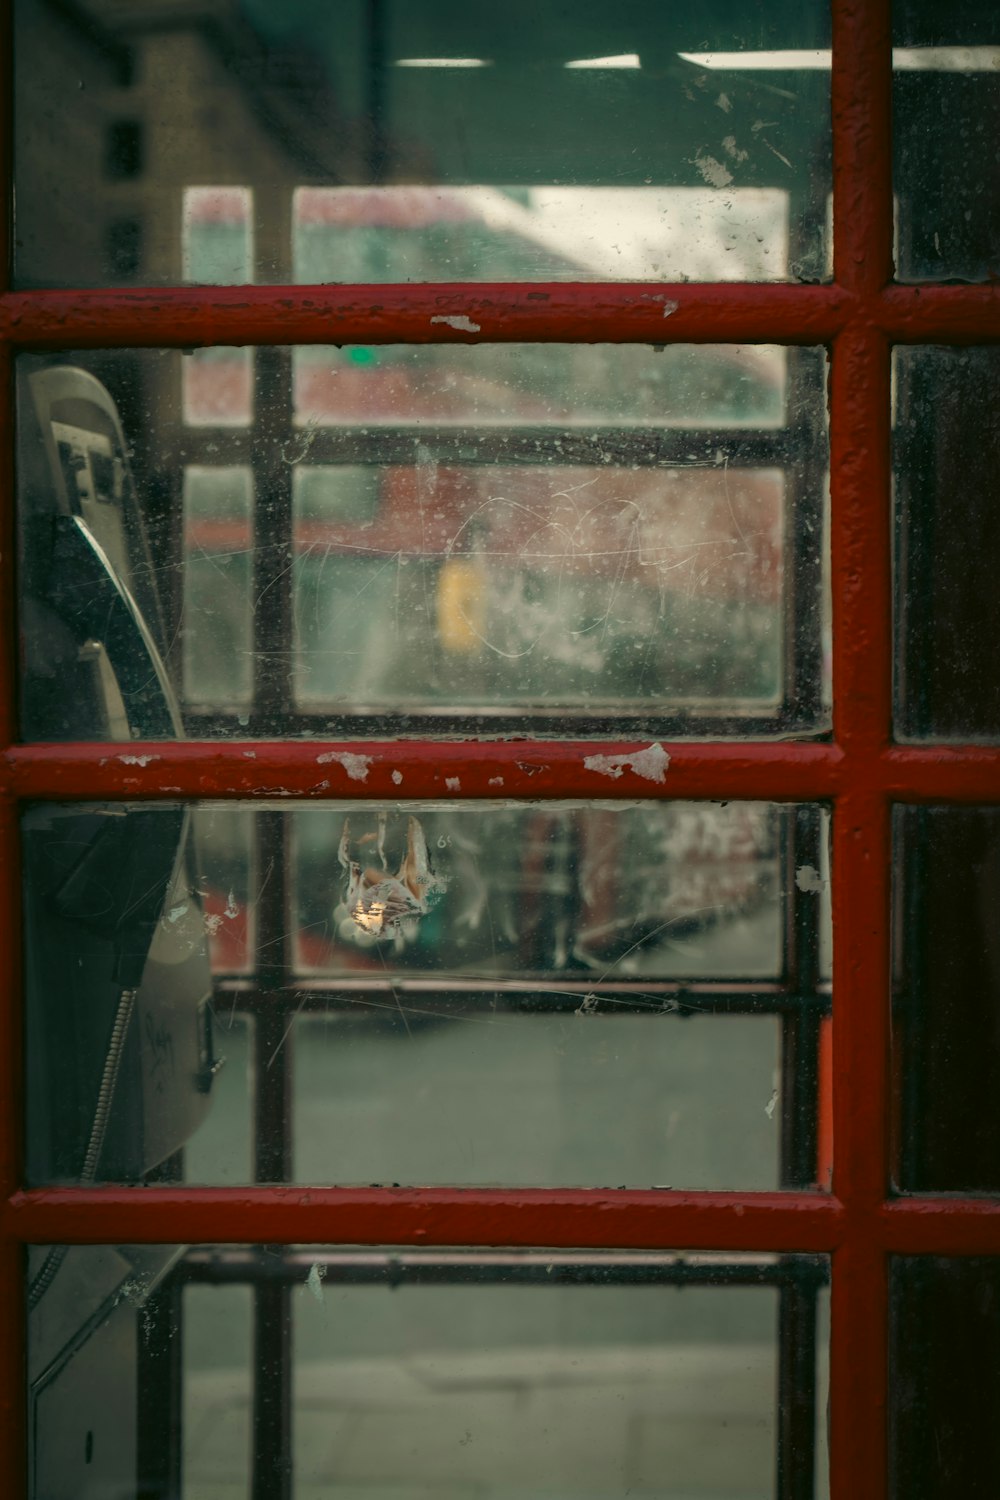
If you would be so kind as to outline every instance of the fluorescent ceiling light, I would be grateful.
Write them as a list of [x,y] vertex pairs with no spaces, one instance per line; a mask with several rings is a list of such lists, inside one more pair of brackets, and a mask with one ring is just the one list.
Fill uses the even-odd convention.
[[408,58],[395,60],[396,67],[436,69],[451,68],[468,69],[485,67],[490,65],[488,60],[477,58],[442,57],[438,58]]
[[637,69],[641,66],[639,54],[632,53],[595,58],[571,60],[563,65],[568,69]]
[[693,54],[679,53],[681,59],[701,67],[734,70],[744,69],[757,71],[772,70],[830,69],[832,53],[828,50],[787,50],[783,51],[760,51],[720,52]]
[[[832,55],[829,50],[816,49],[678,54],[683,60],[707,69],[765,71],[830,70]],[[1000,70],[1000,46],[948,47],[898,48],[893,50],[893,69],[899,71],[925,71],[970,73]]]

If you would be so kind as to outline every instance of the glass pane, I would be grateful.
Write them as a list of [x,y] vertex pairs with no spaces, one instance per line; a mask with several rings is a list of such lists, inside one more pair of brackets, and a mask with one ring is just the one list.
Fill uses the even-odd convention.
[[995,645],[1000,629],[1000,596],[995,583],[1000,564],[1000,514],[994,500],[994,479],[1000,456],[1000,422],[993,393],[1000,371],[1000,356],[993,348],[933,347],[898,348],[895,361],[895,401],[896,567],[899,652],[896,688],[897,727],[903,738],[1000,738],[1000,658]]
[[252,620],[251,611],[252,565],[252,472],[248,466],[216,467],[189,465],[183,474],[183,668],[184,698],[189,702],[226,706],[249,702],[252,696]]
[[996,177],[990,166],[978,171],[976,163],[993,163],[994,144],[1000,124],[1000,50],[995,9],[976,0],[959,0],[945,7],[932,0],[896,0],[894,10],[894,146],[898,223],[897,264],[901,280],[995,280],[998,270],[995,226],[998,208]]
[[1000,896],[1000,807],[905,807],[895,812],[895,857],[893,1051],[900,1085],[895,1137],[895,1172],[900,1187],[909,1191],[1000,1191],[1000,1120],[996,1106],[1000,1080],[1000,930],[996,918]]
[[[820,280],[827,268],[826,202],[830,191],[829,82],[828,8],[816,2],[783,9],[715,3],[689,14],[651,3],[541,9],[522,0],[500,7],[459,6],[452,0],[344,0],[330,8],[302,0],[280,6],[253,0],[218,22],[198,7],[172,11],[168,26],[154,0],[103,6],[77,19],[39,0],[16,0],[16,126],[17,212],[16,271],[19,285],[170,284],[195,281],[324,282],[685,279]],[[194,245],[189,229],[194,208],[200,214]]]
[[820,971],[822,829],[818,809],[686,803],[502,805],[268,807],[36,806],[25,818],[30,1182],[153,1181],[183,1145],[186,1181],[413,1182],[767,1189],[828,1183],[830,1088],[821,1063],[831,998]]
[[[496,1496],[572,1500],[638,1495],[654,1500],[771,1500],[791,1463],[810,1494],[826,1495],[824,1382],[827,1261],[823,1257],[609,1252],[148,1246],[32,1248],[28,1283],[57,1261],[30,1317],[29,1413],[36,1494],[98,1500],[100,1496],[167,1492],[172,1456],[182,1463],[185,1500],[212,1500],[268,1492],[269,1477],[290,1469],[297,1500],[329,1496],[426,1497]],[[779,1378],[792,1355],[799,1382],[793,1392]],[[291,1408],[286,1449],[277,1442],[285,1399]],[[178,1385],[170,1373],[182,1351]]]
[[[598,424],[629,428],[781,428],[786,422],[786,350],[770,345],[666,346],[660,351],[641,345],[502,345],[436,346],[307,346],[294,350],[294,419],[302,427],[413,427],[419,432],[439,426],[538,428],[560,423],[578,432]],[[308,435],[295,447],[306,449]]]
[[379,734],[418,724],[460,730],[575,735],[618,729],[644,736],[803,733],[826,725],[826,447],[822,358],[817,351],[754,347],[521,346],[201,351],[198,356],[140,349],[20,360],[19,455],[25,669],[22,728],[29,739],[203,736]]
[[995,1414],[1000,1404],[1000,1260],[983,1258],[896,1257],[892,1260],[890,1370],[891,1493],[894,1500],[951,1500],[954,1495],[984,1500],[995,1492],[1000,1452]]

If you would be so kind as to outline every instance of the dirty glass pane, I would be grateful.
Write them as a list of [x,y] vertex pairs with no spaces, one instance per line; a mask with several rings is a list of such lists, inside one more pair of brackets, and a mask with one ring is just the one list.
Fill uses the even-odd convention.
[[[162,1492],[174,1458],[182,1464],[184,1500],[212,1500],[272,1491],[275,1474],[294,1472],[297,1500],[329,1496],[495,1496],[576,1500],[634,1495],[676,1500],[772,1500],[779,1461],[822,1500],[827,1495],[825,1423],[827,1259],[816,1256],[650,1252],[206,1246],[64,1247],[29,1249],[29,1424],[34,1494],[82,1499]],[[787,1355],[794,1309],[798,1381],[792,1401],[782,1392],[778,1365]],[[291,1416],[284,1445],[276,1417],[287,1398]],[[170,1383],[175,1359],[180,1365],[179,1388]]]
[[184,649],[183,674],[184,698],[189,702],[226,706],[249,702],[252,695],[252,632],[251,599],[253,478],[249,466],[215,467],[190,464],[183,474],[183,635]]
[[998,195],[994,148],[1000,122],[1000,40],[995,8],[978,0],[960,0],[944,7],[935,0],[898,0],[894,7],[894,169],[898,216],[897,261],[899,279],[914,281],[941,280],[985,281],[995,279],[1000,270],[996,234]]
[[827,266],[826,205],[830,190],[829,51],[829,16],[824,5],[713,4],[680,12],[652,2],[540,8],[523,0],[497,7],[458,5],[452,0],[341,0],[334,6],[252,0],[219,16],[200,6],[172,7],[168,25],[156,0],[119,4],[86,3],[70,12],[38,0],[16,0],[16,283],[31,286],[257,281],[262,283],[502,280],[820,280]]
[[408,428],[433,430],[435,426],[535,428],[563,424],[575,431],[597,425],[618,428],[779,428],[785,426],[787,351],[774,345],[666,346],[660,351],[641,345],[499,345],[453,346],[305,346],[294,350],[294,421],[309,430],[295,447],[306,456],[315,427]]
[[[752,1188],[827,1185],[830,1150],[828,1083],[818,1082],[830,1001],[819,967],[824,885],[819,810],[744,803],[478,804],[431,805],[207,806],[36,806],[24,819],[29,1088],[29,1181],[156,1181],[168,1161],[192,1183],[260,1180]],[[795,1073],[780,1071],[789,1047],[798,1059]]]
[[755,347],[510,346],[276,350],[132,351],[23,356],[19,363],[19,492],[22,543],[23,731],[29,739],[148,738],[392,733],[415,723],[464,730],[591,734],[615,727],[650,735],[802,734],[827,723],[826,448],[820,351]]
[[890,1383],[890,1492],[894,1500],[950,1500],[957,1495],[984,1500],[994,1494],[1000,1456],[1000,1441],[995,1416],[1000,1400],[1000,1260],[991,1257],[895,1257],[891,1262]]
[[1000,1119],[995,1105],[1000,1084],[1000,929],[996,918],[1000,897],[1000,807],[918,807],[896,808],[894,828],[896,881],[894,911],[893,1049],[900,1086],[895,1127],[895,1172],[898,1185],[906,1191],[1000,1192]]
[[1000,371],[1000,356],[993,348],[928,346],[897,349],[894,363],[897,629],[896,724],[901,738],[999,739],[1000,735],[1000,655],[995,648],[1000,626],[1000,595],[995,585],[1000,565],[1000,511],[995,503],[995,476],[1000,458],[1000,423],[994,394]]

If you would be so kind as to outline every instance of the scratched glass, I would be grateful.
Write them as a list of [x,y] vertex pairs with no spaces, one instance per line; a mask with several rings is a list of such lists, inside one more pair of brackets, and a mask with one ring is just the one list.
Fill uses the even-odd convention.
[[992,347],[932,346],[898,348],[894,362],[897,655],[895,710],[897,734],[905,740],[948,739],[997,741],[1000,737],[1000,653],[995,649],[1000,627],[1000,603],[995,581],[1000,571],[1000,517],[993,499],[995,474],[1000,458],[1000,418],[993,395],[1000,372],[1000,357]]
[[890,1494],[893,1500],[950,1500],[953,1496],[986,1497],[992,1493],[1000,1458],[1000,1442],[994,1417],[1000,1398],[1000,1258],[979,1256],[895,1256],[890,1261]]
[[15,0],[16,279],[19,286],[455,281],[821,280],[828,264],[826,203],[830,192],[829,14],[817,0],[791,8],[714,3],[678,13],[650,1],[567,10],[515,0],[501,7],[459,6],[452,0],[341,0],[334,6],[249,0],[223,19],[183,6],[166,27],[156,0],[71,15],[40,0]]
[[[828,1184],[830,1156],[828,1056],[830,996],[820,945],[828,918],[821,810],[745,803],[466,804],[276,806],[37,806],[25,816],[29,1178],[30,1182],[159,1181],[167,1167],[191,1182],[394,1182],[769,1189]],[[320,770],[330,779],[364,771],[364,756],[343,764],[330,756]],[[667,760],[655,745],[636,761],[654,782]],[[595,783],[619,769],[596,758]],[[800,1061],[782,1074],[783,1055]]]
[[897,206],[897,261],[899,278],[910,281],[953,280],[994,281],[1000,268],[995,227],[1000,204],[994,147],[1000,122],[1000,37],[994,8],[977,0],[960,0],[945,7],[932,0],[898,0],[894,7],[894,171]]
[[[275,1493],[276,1476],[294,1471],[297,1498],[500,1495],[525,1500],[600,1500],[628,1495],[665,1500],[772,1500],[792,1467],[804,1491],[825,1500],[827,1489],[826,1396],[829,1262],[823,1256],[527,1249],[512,1252],[451,1248],[146,1245],[29,1247],[28,1278],[35,1290],[28,1322],[27,1402],[38,1495],[98,1500],[100,1496],[164,1493],[166,1478],[180,1464],[188,1500]],[[781,1372],[792,1356],[794,1388]]]
[[203,359],[157,350],[77,352],[19,360],[19,488],[24,666],[21,727],[29,740],[383,734],[419,724],[453,730],[591,734],[610,723],[641,735],[804,734],[827,724],[826,459],[822,358],[818,351],[759,346],[515,346],[267,349],[206,351]]
[[895,809],[894,984],[892,1045],[899,1087],[895,1094],[894,1171],[897,1185],[907,1192],[1000,1192],[1000,1129],[995,1102],[1000,1083],[1000,934],[995,914],[1000,900],[1000,807],[926,807],[908,806]]

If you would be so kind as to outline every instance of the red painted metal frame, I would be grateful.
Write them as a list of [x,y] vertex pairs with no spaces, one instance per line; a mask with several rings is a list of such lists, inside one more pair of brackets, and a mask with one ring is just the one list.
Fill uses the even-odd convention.
[[[23,1336],[20,1247],[25,1242],[309,1242],[828,1251],[832,1256],[831,1477],[833,1500],[882,1500],[886,1493],[887,1257],[890,1253],[1000,1254],[1000,1201],[943,1198],[891,1200],[887,1159],[891,802],[998,800],[1000,748],[891,745],[890,342],[1000,341],[1000,287],[892,287],[889,0],[833,0],[834,280],[833,286],[437,286],[0,293],[0,353],[7,396],[12,349],[319,342],[471,342],[516,340],[828,343],[832,351],[830,398],[835,715],[831,744],[676,744],[662,784],[625,769],[614,779],[586,767],[590,743],[248,743],[122,746],[15,744],[14,537],[10,400],[0,401],[3,504],[0,526],[0,734],[0,937],[7,961],[0,1015],[0,1469],[5,1494],[20,1494],[24,1479]],[[834,1194],[303,1189],[21,1189],[22,1103],[17,806],[25,798],[441,798],[457,775],[462,798],[653,797],[823,799],[834,802]],[[352,780],[330,751],[369,756],[366,778]],[[480,325],[476,333],[454,332],[431,318],[459,314]],[[626,754],[633,746],[600,742],[603,754]]]

